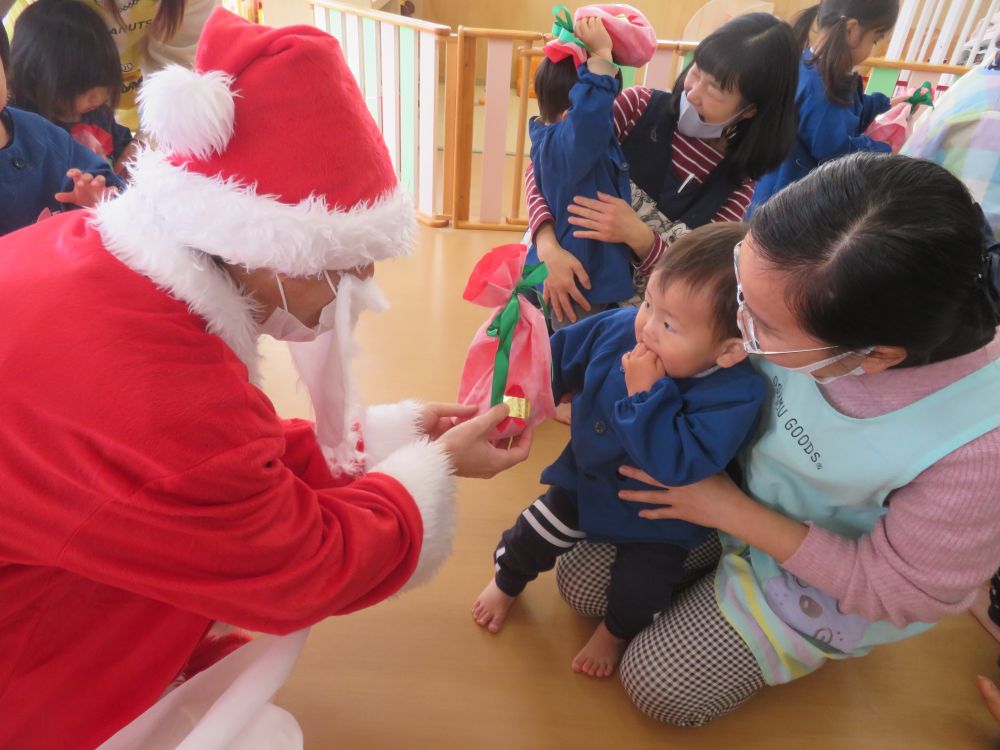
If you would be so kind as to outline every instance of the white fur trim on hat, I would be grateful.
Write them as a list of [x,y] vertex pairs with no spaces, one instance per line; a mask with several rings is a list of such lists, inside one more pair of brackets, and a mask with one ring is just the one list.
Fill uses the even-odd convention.
[[446,558],[450,555],[456,522],[455,483],[452,475],[454,471],[449,458],[440,445],[424,438],[401,448],[373,468],[373,472],[389,475],[401,483],[411,495],[421,515],[423,526],[423,538],[417,566],[403,590],[412,589],[430,580]]
[[235,107],[235,93],[232,89],[233,77],[220,71],[195,72],[179,65],[171,65],[145,79],[137,98],[143,128],[149,132],[160,149],[173,154],[204,159],[224,151],[234,133]]
[[347,210],[329,207],[322,197],[312,196],[296,204],[282,203],[272,196],[256,194],[254,185],[243,184],[234,179],[210,178],[169,163],[160,153],[144,149],[129,164],[133,185],[112,203],[121,205],[121,213],[131,216],[133,230],[142,235],[146,222],[156,222],[180,245],[192,247],[251,269],[263,268],[293,276],[314,276],[326,270],[344,270],[411,253],[415,229],[415,217],[409,195],[400,185],[374,203],[357,205]]

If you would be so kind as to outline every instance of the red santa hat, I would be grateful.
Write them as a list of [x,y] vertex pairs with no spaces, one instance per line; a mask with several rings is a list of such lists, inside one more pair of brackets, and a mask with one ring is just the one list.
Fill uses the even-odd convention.
[[147,78],[139,95],[141,123],[157,144],[156,151],[140,154],[131,171],[147,210],[170,216],[169,231],[178,243],[250,268],[267,268],[290,275],[313,275],[325,270],[346,269],[410,252],[415,221],[409,196],[398,184],[385,144],[335,38],[307,25],[274,29],[251,23],[220,8],[209,17],[199,42],[194,71],[175,65]]

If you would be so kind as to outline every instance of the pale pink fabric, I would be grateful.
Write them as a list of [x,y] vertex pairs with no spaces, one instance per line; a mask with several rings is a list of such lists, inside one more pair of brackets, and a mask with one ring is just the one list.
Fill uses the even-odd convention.
[[[840,599],[841,609],[872,619],[885,619],[899,625],[917,621],[936,621],[967,609],[975,598],[978,586],[990,577],[1000,564],[1000,430],[994,430],[948,455],[889,497],[889,511],[871,533],[854,541],[813,526],[804,541],[784,566],[791,573]],[[882,374],[840,379],[823,389],[830,403],[841,412],[855,418],[874,417],[904,407],[1000,358],[1000,338],[985,347],[962,357],[922,367],[888,371]]]
[[[521,280],[528,248],[520,243],[493,248],[474,267],[463,295],[465,300],[481,306],[493,308],[470,345],[461,378],[458,399],[460,403],[477,405],[479,415],[490,409],[495,361],[499,346],[498,338],[489,336],[486,331],[508,303],[515,288]],[[555,415],[551,379],[551,350],[544,314],[519,294],[518,301],[519,317],[513,332],[509,369],[504,396],[527,400],[531,413],[524,418],[513,414],[491,431],[489,438],[494,441],[519,435],[529,426],[536,425]]]
[[[627,4],[590,4],[578,8],[574,14],[574,25],[584,18],[596,17],[601,19],[612,40],[613,54],[614,61],[620,65],[638,67],[645,65],[652,57],[656,49],[656,38],[655,33],[647,18],[637,9]],[[577,45],[553,40],[544,47],[546,54],[554,63],[572,54],[578,66],[587,60],[587,52]]]

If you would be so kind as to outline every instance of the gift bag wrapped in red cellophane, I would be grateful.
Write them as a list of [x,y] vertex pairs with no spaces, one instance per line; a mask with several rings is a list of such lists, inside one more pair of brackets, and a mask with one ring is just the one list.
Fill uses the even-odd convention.
[[498,425],[489,437],[493,440],[517,436],[528,426],[537,424],[553,416],[555,412],[551,383],[551,348],[544,314],[525,299],[548,275],[543,263],[525,266],[527,247],[521,243],[493,248],[475,266],[463,295],[464,300],[493,309],[483,326],[479,329],[470,345],[460,384],[459,403],[478,405],[480,414],[500,403],[508,403],[511,415]]

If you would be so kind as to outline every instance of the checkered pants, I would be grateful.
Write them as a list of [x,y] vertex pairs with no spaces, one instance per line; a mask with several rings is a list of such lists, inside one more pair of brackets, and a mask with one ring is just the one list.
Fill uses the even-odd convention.
[[[678,593],[670,609],[639,634],[628,646],[621,663],[621,680],[631,699],[641,711],[660,721],[680,726],[700,726],[741,706],[765,685],[762,673],[752,653],[718,608],[714,592],[714,570],[721,551],[717,536],[713,535],[706,543],[692,552],[685,563],[693,583]],[[605,594],[615,553],[613,545],[581,543],[558,560],[557,579],[560,593],[575,610],[584,616],[603,617],[607,604]]]

